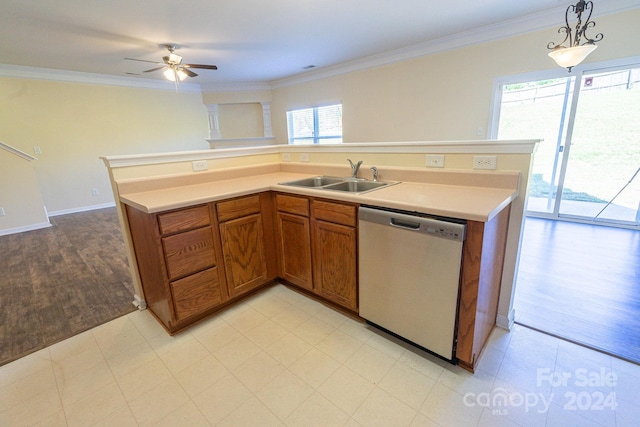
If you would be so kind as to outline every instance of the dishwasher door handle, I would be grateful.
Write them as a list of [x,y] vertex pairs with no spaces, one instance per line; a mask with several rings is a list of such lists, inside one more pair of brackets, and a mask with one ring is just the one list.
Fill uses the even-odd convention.
[[410,230],[415,231],[421,230],[420,229],[420,225],[422,225],[418,222],[411,222],[403,221],[393,217],[391,217],[389,222],[391,226]]

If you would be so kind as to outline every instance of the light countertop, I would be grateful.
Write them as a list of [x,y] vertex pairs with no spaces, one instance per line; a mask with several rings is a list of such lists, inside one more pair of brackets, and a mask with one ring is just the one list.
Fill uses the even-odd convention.
[[237,178],[137,192],[120,195],[120,201],[144,212],[153,213],[265,191],[275,191],[370,205],[441,216],[484,222],[488,221],[512,202],[518,194],[517,189],[458,185],[451,185],[417,182],[403,182],[362,194],[282,185],[279,183],[315,176],[311,174],[276,172]]

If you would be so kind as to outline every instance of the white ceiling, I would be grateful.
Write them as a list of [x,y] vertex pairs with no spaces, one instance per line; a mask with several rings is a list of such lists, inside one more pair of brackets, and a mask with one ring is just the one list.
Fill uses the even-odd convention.
[[[460,38],[471,42],[481,34],[504,30],[505,35],[546,27],[560,27],[569,0],[446,0],[224,0],[0,0],[0,64],[122,76],[139,73],[155,65],[126,60],[125,56],[159,62],[166,51],[160,44],[176,44],[186,63],[216,64],[218,71],[194,70],[200,75],[187,81],[202,85],[242,84],[274,81],[307,72],[304,67],[315,65],[317,70],[351,61],[392,53],[404,48]],[[595,0],[593,21],[603,14],[640,6],[640,0]],[[548,39],[540,40],[542,55],[548,41],[561,41],[551,28]],[[140,74],[136,79],[163,79],[162,72]]]

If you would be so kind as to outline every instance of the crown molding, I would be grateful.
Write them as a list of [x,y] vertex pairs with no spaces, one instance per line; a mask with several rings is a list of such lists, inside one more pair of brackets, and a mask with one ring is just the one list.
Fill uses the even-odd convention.
[[[386,52],[349,61],[284,78],[271,81],[271,88],[285,87],[372,68],[470,46],[494,41],[562,25],[567,4],[546,11],[463,32]],[[598,17],[640,8],[640,3],[636,0],[600,0],[598,4]]]
[[[118,76],[52,69],[23,66],[4,64],[0,64],[0,76],[5,77],[25,78],[43,80],[100,85],[118,86],[175,91],[175,83],[162,80],[151,80],[132,77]],[[182,83],[179,86],[179,92],[196,93],[201,93],[200,84]]]
[[269,91],[272,89],[270,82],[245,82],[243,83],[208,83],[210,84],[205,83],[201,85],[202,92],[205,93],[228,92],[246,92]]

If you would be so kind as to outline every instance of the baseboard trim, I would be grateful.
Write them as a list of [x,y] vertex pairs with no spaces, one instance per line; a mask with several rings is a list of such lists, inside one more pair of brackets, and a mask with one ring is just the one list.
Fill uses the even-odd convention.
[[136,294],[134,294],[134,299],[132,302],[133,305],[139,309],[137,310],[145,310],[147,307],[146,301],[138,295]]
[[505,315],[498,314],[496,320],[496,326],[497,326],[508,331],[509,331],[513,328],[515,315],[515,310],[511,310],[511,311],[508,316],[503,316]]
[[115,202],[111,202],[107,203],[81,207],[55,211],[53,212],[49,212],[48,215],[50,217],[76,213],[84,212],[106,208],[115,207]]
[[17,227],[1,230],[0,231],[0,236],[2,236],[20,233],[30,231],[51,227],[53,225],[48,221],[44,223],[33,224],[26,226]]

